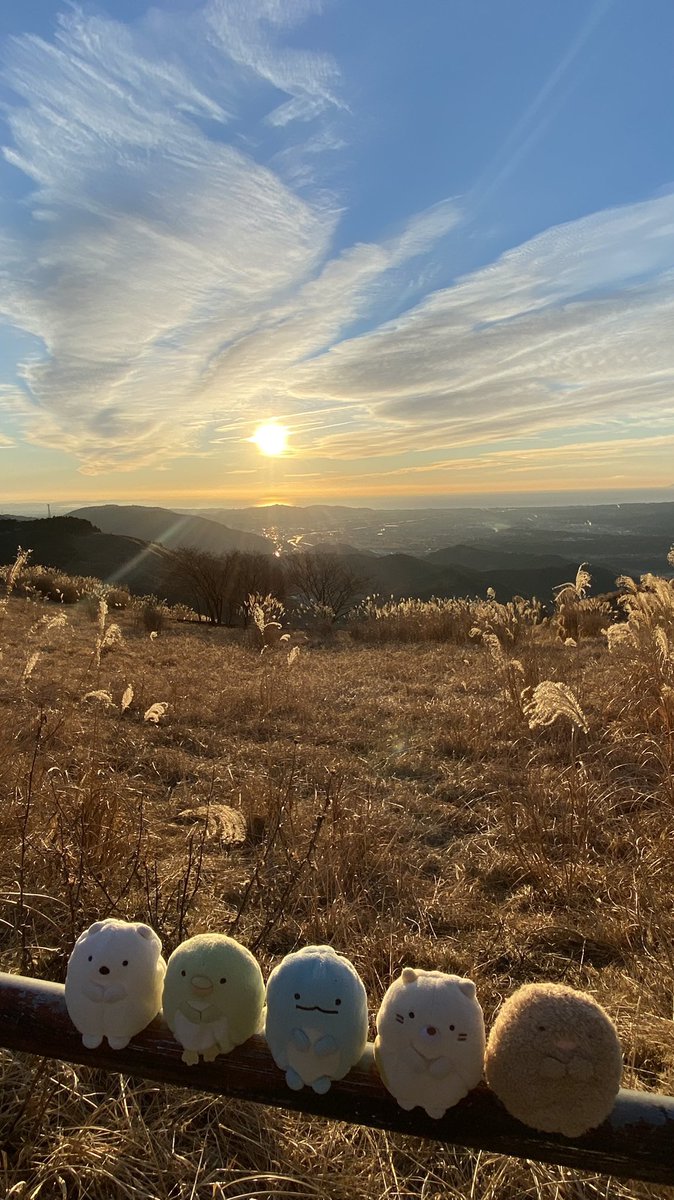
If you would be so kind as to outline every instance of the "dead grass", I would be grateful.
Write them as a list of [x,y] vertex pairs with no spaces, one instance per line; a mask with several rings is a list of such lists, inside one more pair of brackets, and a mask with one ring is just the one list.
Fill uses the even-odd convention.
[[[450,642],[309,645],[289,662],[287,653],[262,654],[229,631],[169,624],[152,640],[130,610],[114,611],[121,635],[103,648],[104,631],[82,610],[11,597],[0,620],[0,863],[0,966],[62,981],[73,940],[90,921],[111,914],[150,921],[170,951],[184,937],[208,929],[230,931],[256,950],[265,971],[284,953],[308,941],[332,941],[352,958],[365,979],[373,1013],[392,976],[408,962],[472,975],[489,1023],[504,996],[526,980],[553,979],[591,990],[615,1018],[624,1042],[628,1086],[674,1091],[674,909],[674,752],[668,691],[674,683],[667,644],[648,627],[648,619],[671,634],[663,588],[632,619],[633,637],[609,652],[605,638],[564,645],[552,629],[486,608],[481,635]],[[0,1121],[3,1194],[24,1197],[179,1198],[288,1196],[346,1198],[663,1197],[666,1190],[577,1176],[571,1172],[226,1102],[3,1052]],[[570,687],[587,722],[572,738],[568,719],[531,729],[520,692],[548,680]],[[229,841],[208,814],[225,808],[240,812],[245,841]],[[155,702],[168,706],[156,725],[142,718]],[[59,611],[69,619],[54,626],[41,619]],[[106,691],[113,703],[82,697]],[[122,699],[130,684],[134,697],[123,712]]]

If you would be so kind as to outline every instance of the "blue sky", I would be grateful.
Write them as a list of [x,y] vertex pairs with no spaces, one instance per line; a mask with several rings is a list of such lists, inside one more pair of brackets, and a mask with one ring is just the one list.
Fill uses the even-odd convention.
[[[0,501],[124,499],[190,504],[333,500],[377,503],[544,491],[671,489],[674,482],[674,4],[665,0],[338,0],[167,0],[146,9],[141,0],[76,5],[28,0],[0,12]],[[262,459],[249,436],[270,417],[289,427],[288,452],[280,459]]]

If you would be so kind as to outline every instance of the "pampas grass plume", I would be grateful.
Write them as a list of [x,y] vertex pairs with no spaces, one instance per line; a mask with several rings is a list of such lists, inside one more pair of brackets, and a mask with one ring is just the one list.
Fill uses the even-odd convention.
[[573,726],[587,732],[589,728],[586,717],[573,690],[566,684],[549,680],[545,680],[535,687],[532,694],[528,696],[529,688],[523,692],[523,707],[531,729],[551,725],[560,717],[566,717]]

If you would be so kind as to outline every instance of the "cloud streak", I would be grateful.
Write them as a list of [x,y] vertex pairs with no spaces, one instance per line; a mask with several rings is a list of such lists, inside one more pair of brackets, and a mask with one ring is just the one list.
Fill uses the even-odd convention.
[[438,479],[454,465],[491,462],[511,470],[501,448],[515,439],[563,457],[563,444],[640,440],[645,429],[671,430],[674,383],[674,196],[667,195],[556,227],[427,297],[390,322],[376,319],[449,244],[462,218],[459,204],[443,200],[376,242],[334,250],[345,197],[317,185],[309,162],[333,153],[349,132],[349,107],[337,66],[328,56],[291,46],[292,27],[320,9],[312,0],[211,0],[182,21],[154,9],[134,26],[73,11],[62,19],[53,42],[26,35],[7,45],[3,77],[11,92],[5,160],[30,182],[30,193],[14,203],[14,218],[1,237],[0,307],[9,323],[33,335],[37,349],[19,363],[19,385],[0,392],[0,400],[31,443],[74,454],[86,474],[167,465],[184,456],[214,456],[228,472],[247,470],[240,449],[258,415],[274,413],[292,425],[297,456],[310,476],[325,466],[358,472],[365,460],[380,460],[380,473],[425,470]]
[[670,333],[674,320],[674,196],[669,195],[640,204],[605,212],[551,230],[501,257],[497,262],[458,281],[381,328],[332,348],[327,354],[296,369],[288,385],[295,395],[354,405],[367,415],[368,433],[326,436],[320,449],[331,456],[348,457],[474,444],[512,436],[578,428],[597,423],[605,429],[618,422],[640,424],[671,418],[674,389],[674,352]]

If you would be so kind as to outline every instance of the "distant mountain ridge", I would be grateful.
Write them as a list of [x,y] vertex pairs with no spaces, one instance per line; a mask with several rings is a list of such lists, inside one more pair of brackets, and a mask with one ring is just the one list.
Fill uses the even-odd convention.
[[[547,604],[551,599],[554,588],[575,579],[578,564],[559,558],[558,562],[518,567],[515,555],[513,565],[477,570],[448,562],[435,563],[426,558],[402,554],[376,555],[352,551],[337,554],[336,559],[363,580],[364,591],[396,599],[415,597],[424,600],[434,597],[485,597],[489,587],[494,588],[498,600],[504,602],[516,595],[537,597]],[[592,577],[592,595],[614,590],[617,571],[598,565],[589,564]]]
[[268,539],[251,532],[234,529],[203,517],[187,515],[159,507],[111,505],[91,506],[73,510],[70,515],[91,521],[106,533],[139,538],[146,542],[158,543],[169,549],[188,547],[195,548],[217,554],[226,554],[236,551],[268,555],[273,554],[273,545]]
[[[456,551],[448,560],[457,566],[477,567],[477,558],[481,559],[480,569],[490,570],[517,565],[502,556],[515,555],[523,566],[554,564],[555,558],[566,563],[587,561],[636,576],[648,571],[667,571],[667,553],[674,540],[674,501],[632,503],[520,508],[373,509],[323,505],[302,507],[278,505],[237,509],[211,509],[204,512],[214,522],[226,521],[239,528],[259,532],[265,529],[282,545],[286,541],[312,546],[348,543],[361,552],[412,554],[425,559],[435,553]],[[457,547],[463,547],[463,562],[456,556]]]
[[69,574],[91,576],[108,583],[127,584],[132,591],[142,594],[159,591],[164,574],[167,555],[160,547],[150,545],[136,538],[124,537],[103,533],[87,520],[67,516],[33,520],[0,519],[0,564],[14,561],[19,546],[32,551],[31,561],[44,566],[57,568]]
[[[639,574],[649,570],[667,574],[667,552],[674,539],[674,503],[616,506],[579,506],[565,510],[379,510],[339,506],[273,507],[238,510],[212,510],[218,514],[237,515],[268,534],[224,525],[220,520],[153,506],[131,505],[86,506],[68,516],[37,520],[14,517],[0,518],[0,556],[5,563],[13,559],[18,544],[33,549],[33,560],[65,571],[128,583],[132,590],[165,595],[172,585],[166,571],[171,549],[189,545],[220,555],[238,551],[270,557],[278,547],[281,566],[286,557],[306,550],[332,555],[362,581],[361,595],[377,593],[385,597],[482,596],[493,586],[499,600],[535,595],[547,603],[555,587],[573,579],[581,562],[587,563],[593,579],[592,594],[613,591],[617,574]],[[401,549],[385,552],[388,532],[395,545],[423,547],[417,551]]]
[[[32,550],[32,560],[45,566],[55,567],[72,574],[93,576],[109,583],[124,583],[137,593],[152,593],[178,600],[186,598],[179,584],[173,583],[167,569],[171,553],[158,543],[150,544],[138,538],[102,532],[86,519],[70,516],[35,520],[0,519],[0,563],[13,562],[19,545]],[[376,593],[386,598],[485,596],[488,587],[494,587],[498,600],[505,601],[518,594],[550,601],[553,587],[574,578],[577,564],[561,560],[557,563],[521,568],[515,566],[479,571],[437,558],[437,562],[405,554],[375,555],[345,547],[334,557],[362,581],[361,594]],[[593,570],[594,592],[607,591],[613,589],[615,573],[599,567]]]

